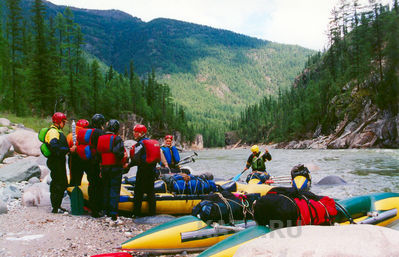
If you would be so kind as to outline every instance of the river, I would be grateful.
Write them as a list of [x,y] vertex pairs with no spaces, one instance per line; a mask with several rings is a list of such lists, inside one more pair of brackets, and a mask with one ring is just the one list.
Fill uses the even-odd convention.
[[[334,198],[339,199],[366,194],[374,192],[399,192],[399,149],[362,149],[328,150],[302,150],[268,149],[272,156],[272,161],[266,163],[268,172],[273,176],[289,175],[292,167],[301,163],[309,167],[312,177],[312,192],[322,195],[327,195]],[[211,172],[217,178],[230,178],[241,172],[250,153],[250,149],[236,149],[232,150],[218,149],[210,149],[208,150],[197,151],[198,155],[195,159],[195,162],[187,164],[192,169],[194,174],[199,174],[205,172]],[[347,185],[331,186],[319,186],[315,184],[327,175],[335,175],[340,177],[346,181]],[[180,155],[183,158],[193,153],[191,152],[184,152]],[[244,181],[249,170],[241,176]],[[261,147],[261,152],[265,149]]]

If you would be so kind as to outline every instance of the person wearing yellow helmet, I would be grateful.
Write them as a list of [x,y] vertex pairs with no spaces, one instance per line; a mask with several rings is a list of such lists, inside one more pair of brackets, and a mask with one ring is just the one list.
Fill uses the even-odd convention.
[[266,168],[265,162],[267,161],[271,161],[272,157],[267,148],[265,148],[265,152],[264,153],[260,152],[259,146],[258,145],[254,145],[250,148],[252,153],[249,157],[247,161],[245,166],[244,171],[249,169],[251,166],[252,170],[252,173],[248,175],[246,181],[248,182],[250,179],[255,178],[259,179],[263,184],[266,180],[270,178],[270,175],[267,173]]

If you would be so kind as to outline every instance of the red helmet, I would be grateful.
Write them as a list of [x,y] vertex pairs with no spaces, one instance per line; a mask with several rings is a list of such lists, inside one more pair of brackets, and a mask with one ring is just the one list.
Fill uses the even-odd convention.
[[163,138],[166,140],[169,139],[173,140],[173,136],[171,135],[167,135]]
[[147,129],[146,126],[145,126],[141,124],[136,124],[138,125],[135,125],[133,129],[135,133],[136,132],[137,132],[145,134],[147,133]]
[[61,124],[62,121],[66,121],[67,119],[66,115],[65,114],[60,112],[57,112],[53,114],[52,118],[52,122],[56,124]]
[[78,126],[82,128],[85,128],[89,126],[89,124],[88,120],[84,119],[81,119],[77,121],[76,126]]

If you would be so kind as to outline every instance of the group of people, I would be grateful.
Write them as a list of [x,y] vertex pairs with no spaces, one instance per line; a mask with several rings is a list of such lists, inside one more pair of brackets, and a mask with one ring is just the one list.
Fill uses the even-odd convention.
[[[47,165],[51,172],[50,197],[53,213],[66,210],[60,207],[67,186],[80,186],[84,172],[89,183],[88,189],[89,205],[92,217],[108,216],[115,220],[117,219],[118,207],[122,177],[132,166],[138,166],[136,177],[136,183],[134,195],[134,216],[141,216],[141,204],[145,193],[149,204],[149,215],[155,215],[155,203],[154,183],[156,174],[155,170],[157,163],[173,172],[179,168],[180,157],[176,147],[172,145],[173,135],[165,135],[165,143],[161,148],[158,141],[146,138],[147,129],[143,124],[134,125],[134,138],[137,142],[130,151],[130,161],[124,146],[124,142],[118,134],[120,124],[118,120],[112,119],[107,122],[103,114],[95,114],[90,121],[84,119],[78,120],[71,133],[65,136],[62,130],[68,120],[64,113],[56,112],[52,117],[52,124],[46,133],[44,142],[50,151],[47,161]],[[66,164],[66,155],[69,155],[70,182],[68,183]]]
[[[89,183],[88,189],[89,205],[92,217],[99,217],[105,215],[117,220],[122,175],[132,167],[137,166],[136,182],[134,192],[134,216],[142,216],[141,207],[144,194],[146,194],[149,205],[149,215],[155,215],[155,209],[156,205],[154,187],[154,182],[156,178],[156,166],[159,162],[161,167],[175,173],[180,171],[180,157],[178,149],[173,144],[173,135],[166,135],[162,147],[156,140],[152,140],[146,137],[147,129],[145,125],[138,124],[133,127],[133,136],[137,143],[131,149],[129,159],[122,139],[118,134],[120,124],[118,120],[112,119],[107,121],[102,114],[94,114],[90,122],[84,119],[78,120],[72,132],[66,136],[62,131],[67,121],[66,114],[57,111],[52,117],[52,124],[46,133],[44,141],[51,153],[48,157],[47,164],[51,172],[50,196],[53,214],[64,210],[61,206],[63,195],[68,186],[80,186],[84,172]],[[256,144],[250,148],[252,152],[248,159],[244,171],[252,167],[252,172],[247,176],[247,181],[253,178],[257,178],[263,182],[270,177],[266,170],[265,162],[271,160],[271,156],[267,149],[262,153]],[[68,183],[67,173],[65,164],[67,155],[69,155],[70,182]]]

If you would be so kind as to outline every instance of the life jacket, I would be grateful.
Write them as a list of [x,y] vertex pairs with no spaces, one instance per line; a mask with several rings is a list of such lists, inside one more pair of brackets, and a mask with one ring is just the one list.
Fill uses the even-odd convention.
[[[145,158],[145,162],[149,164],[153,164],[161,161],[160,145],[158,141],[146,138],[143,139],[138,142],[140,143],[144,146],[146,155]],[[135,151],[135,147],[134,145],[130,151],[130,158],[134,158]]]
[[170,147],[165,146],[161,147],[161,148],[163,152],[168,164],[171,164],[172,162],[173,161],[175,165],[176,164],[180,162],[180,156],[177,148],[174,146]]
[[[83,128],[78,126],[76,128],[76,152],[81,159],[84,160],[88,160],[92,159],[96,152],[96,149],[92,148],[91,145],[91,139],[94,129]],[[67,137],[67,139],[69,147],[72,147],[74,143],[73,140],[73,134],[69,133]]]
[[120,161],[112,151],[114,146],[114,143],[116,136],[115,134],[106,134],[101,136],[98,139],[97,150],[101,155],[101,165],[103,166],[118,165],[123,165],[127,160],[124,158]]
[[84,160],[88,160],[92,159],[96,152],[96,149],[92,148],[91,145],[91,138],[93,134],[94,129],[89,129],[83,128],[77,131],[77,147],[76,151],[79,157]]
[[253,157],[251,165],[253,171],[265,171],[266,169],[265,163],[262,157],[262,153],[260,151],[259,154],[257,156],[253,155]]

